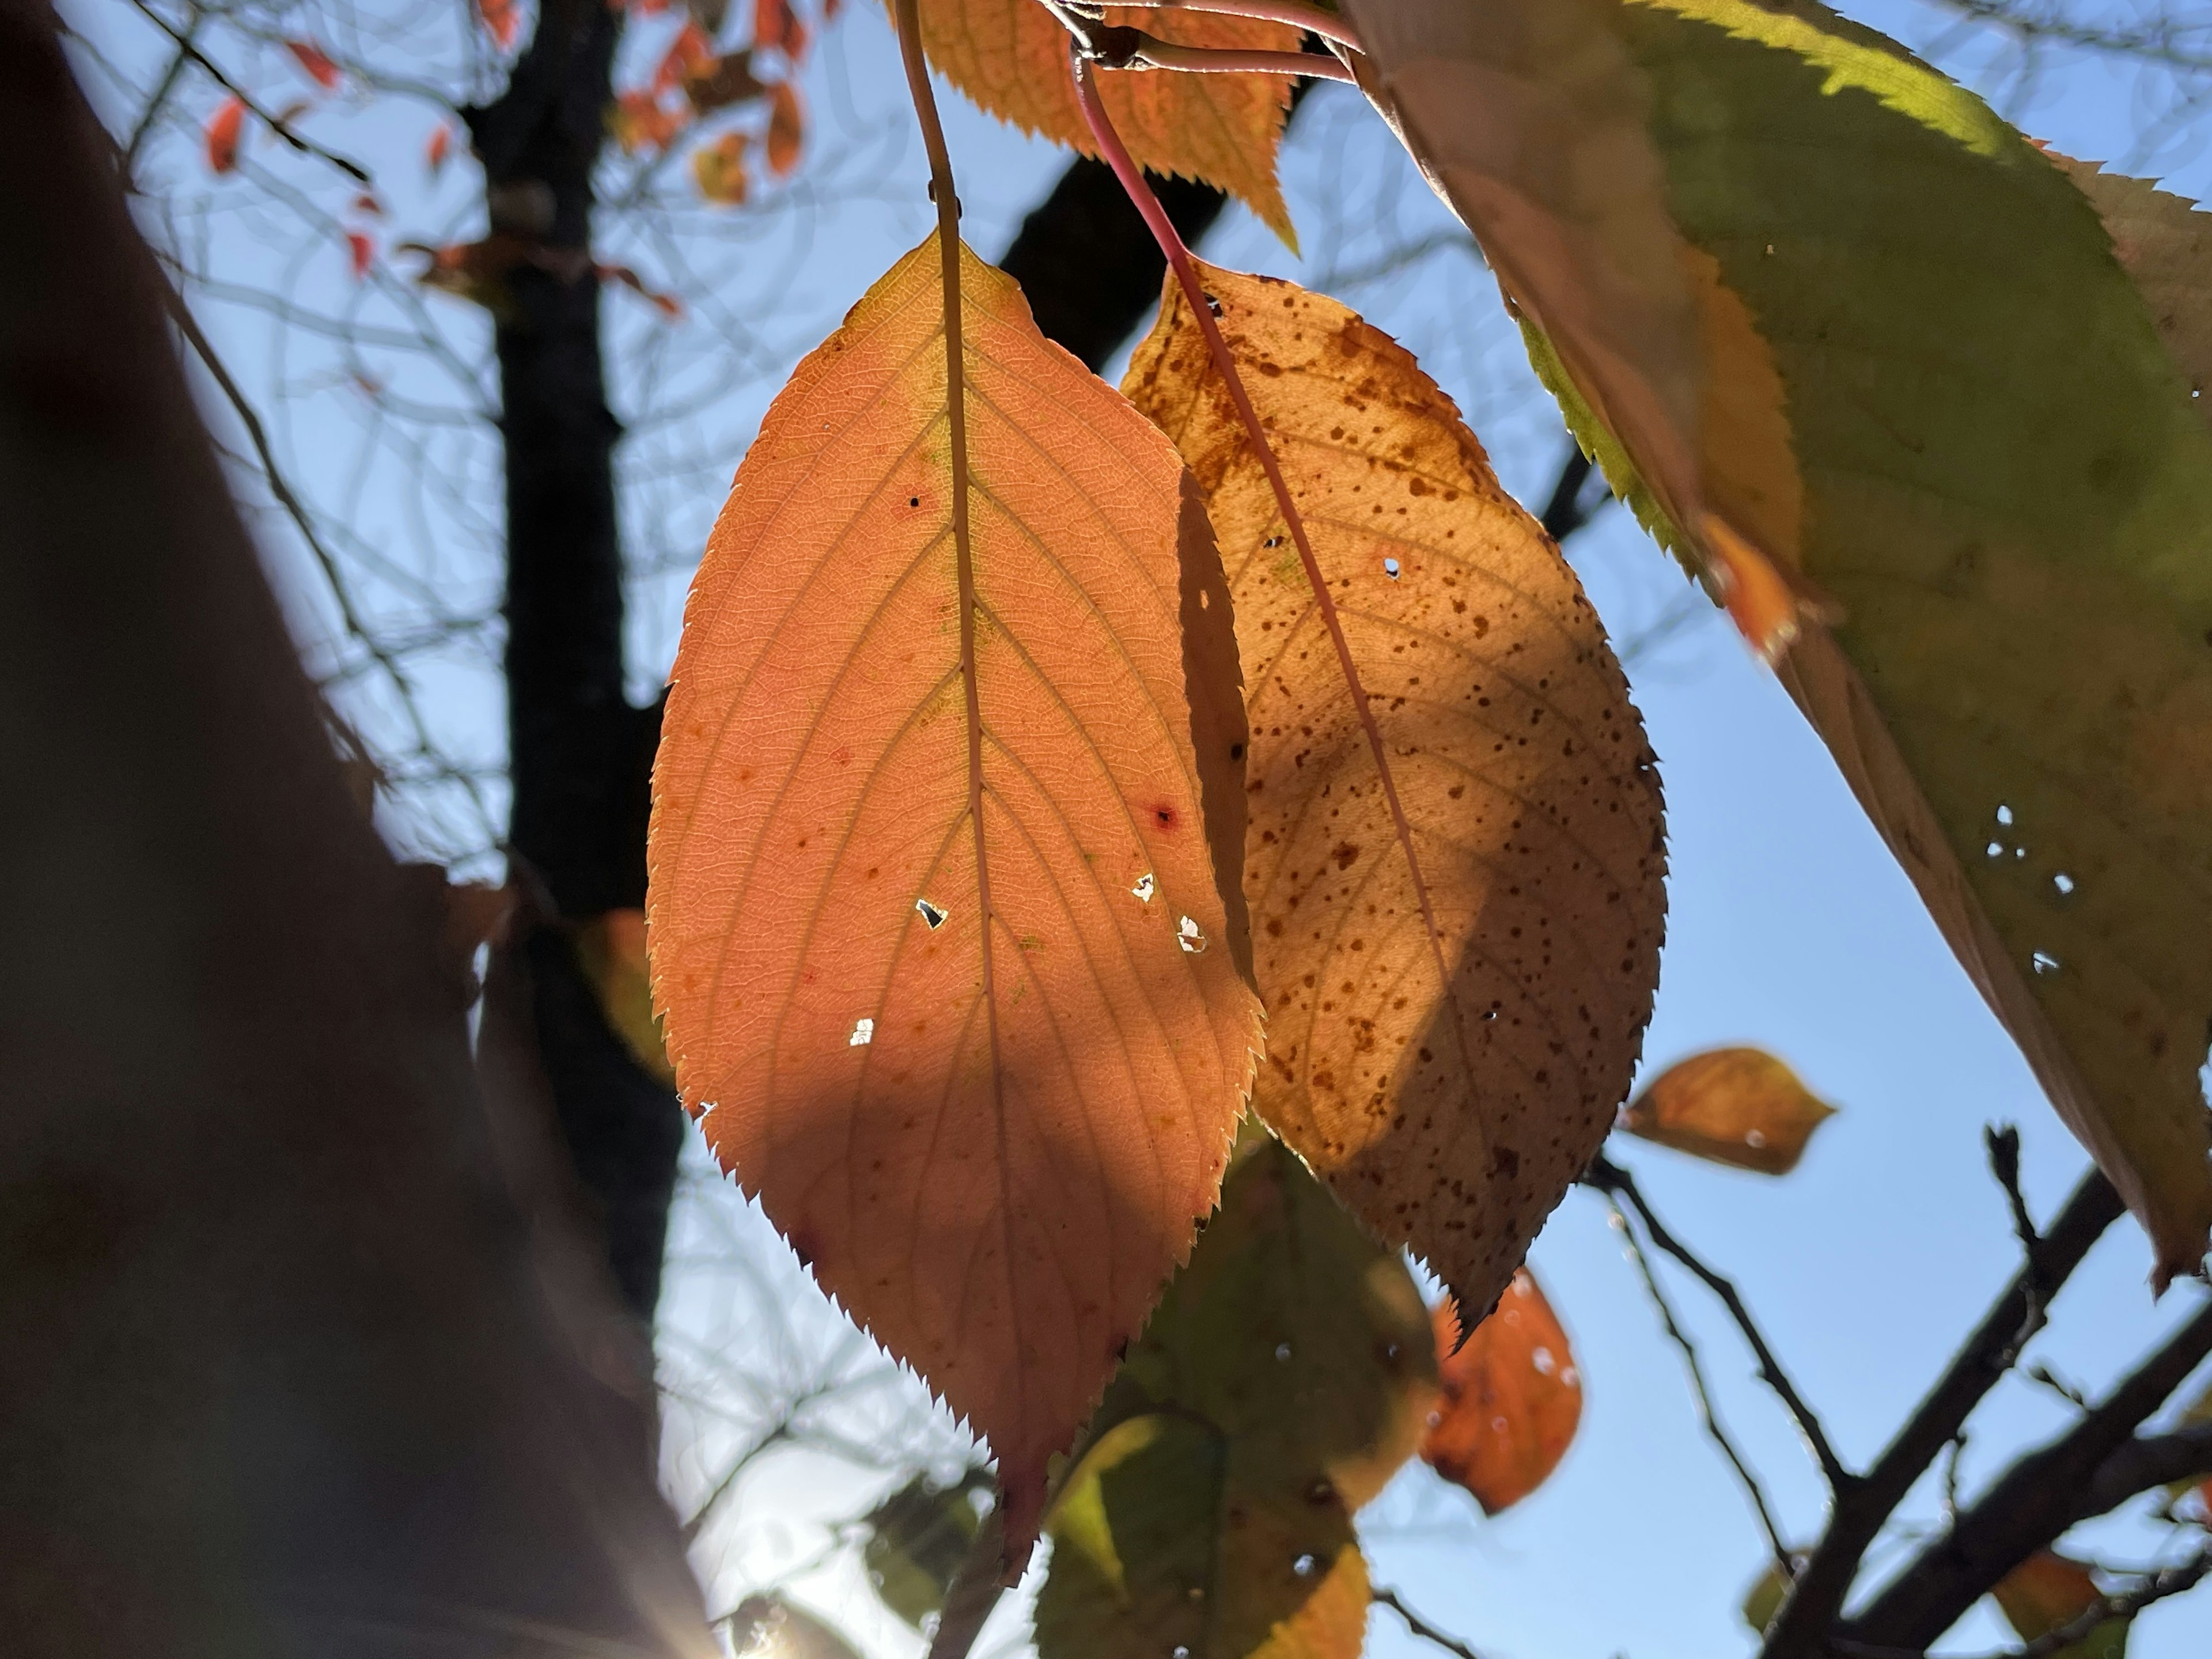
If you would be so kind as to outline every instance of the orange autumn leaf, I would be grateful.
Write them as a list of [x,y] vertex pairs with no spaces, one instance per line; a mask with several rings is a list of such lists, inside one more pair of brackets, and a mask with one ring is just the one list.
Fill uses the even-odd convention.
[[1534,1492],[1556,1468],[1575,1436],[1583,1405],[1581,1379],[1564,1328],[1532,1275],[1524,1268],[1516,1272],[1496,1309],[1452,1353],[1459,1322],[1449,1301],[1435,1309],[1442,1393],[1420,1454],[1442,1476],[1468,1491],[1493,1516]]
[[718,61],[710,39],[696,21],[687,21],[661,59],[653,77],[652,90],[656,95],[677,89],[691,81],[712,76]]
[[801,155],[804,137],[804,116],[796,90],[789,82],[777,82],[771,89],[770,118],[766,137],[766,153],[769,169],[777,178],[787,177],[797,167]]
[[656,93],[647,89],[622,93],[608,112],[607,125],[611,133],[625,153],[654,153],[665,149],[692,119],[689,108],[670,109]]
[[[1990,1592],[2021,1641],[2033,1643],[2067,1626],[2104,1603],[2106,1599],[2085,1564],[2050,1551],[2041,1551],[2021,1562]],[[2051,1659],[2124,1659],[2130,1620],[2123,1615],[2097,1623],[2087,1636],[2052,1654]]]
[[959,249],[962,428],[951,426],[944,262],[934,234],[882,277],[778,395],[741,465],[690,593],[654,774],[648,910],[653,981],[683,1096],[714,1150],[846,1307],[989,1441],[999,1462],[1010,1559],[1025,1559],[1041,1517],[1048,1457],[1067,1448],[1218,1193],[1261,1030],[1230,904],[1238,844],[1207,836],[1239,799],[1237,684],[1228,609],[1204,515],[1166,439],[1037,330],[1013,281]]
[[319,47],[307,40],[289,40],[283,44],[305,73],[325,90],[335,90],[340,84],[342,75],[337,65]]
[[1557,548],[1499,486],[1455,409],[1401,347],[1340,305],[1286,283],[1200,264],[1199,274],[1311,541],[1311,575],[1179,289],[1133,357],[1125,390],[1175,441],[1206,490],[1231,587],[1252,725],[1245,887],[1271,1036],[1255,1102],[1261,1115],[1379,1237],[1422,1255],[1463,1306],[1486,1308],[1504,1288],[1543,1221],[1603,1141],[1631,1080],[1656,981],[1664,903],[1660,788],[1648,742],[1597,618]]
[[1811,1094],[1787,1063],[1756,1048],[1732,1047],[1702,1053],[1674,1064],[1647,1086],[1623,1113],[1620,1127],[1632,1134],[1715,1162],[1773,1176],[1787,1174],[1796,1166],[1813,1133],[1836,1109]]
[[425,161],[427,171],[434,179],[441,171],[450,155],[454,131],[450,125],[441,123],[432,133],[425,148]]
[[[1278,235],[1296,242],[1275,172],[1276,155],[1291,92],[1288,76],[1101,70],[1097,78],[1106,111],[1136,162],[1156,173],[1204,179],[1243,199]],[[1093,156],[1098,152],[1073,90],[1066,32],[1036,0],[935,0],[921,8],[922,38],[931,62],[978,106],[1022,129]],[[1297,51],[1301,33],[1293,27],[1217,14],[1109,5],[1104,11],[1108,25],[1133,26],[1177,44],[1239,50]]]
[[662,1024],[653,1006],[648,969],[645,916],[641,910],[624,908],[608,911],[575,925],[571,933],[578,964],[592,988],[606,1022],[641,1069],[666,1085],[674,1087],[675,1077],[667,1058]]
[[729,132],[695,149],[691,162],[694,176],[702,198],[716,205],[740,205],[747,199],[748,182],[744,160],[747,140],[743,133]]
[[481,21],[497,46],[503,50],[511,48],[518,39],[521,22],[519,0],[477,0],[477,9]]
[[793,65],[802,61],[811,39],[807,27],[790,3],[790,0],[757,0],[756,18],[753,43],[756,48],[779,50]]
[[205,153],[210,170],[219,175],[227,174],[236,167],[246,111],[243,100],[234,96],[225,100],[209,118],[204,128]]
[[351,274],[357,281],[365,276],[374,260],[374,246],[370,235],[357,230],[349,230],[345,234],[349,249],[349,259]]

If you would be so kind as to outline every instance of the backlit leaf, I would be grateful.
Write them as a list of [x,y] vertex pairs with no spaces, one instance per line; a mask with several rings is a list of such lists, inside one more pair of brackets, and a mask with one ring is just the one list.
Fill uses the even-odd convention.
[[476,0],[477,14],[483,27],[501,50],[511,49],[519,37],[522,18],[520,0]]
[[246,111],[244,100],[234,96],[222,103],[210,118],[204,131],[205,151],[210,170],[219,175],[232,172],[236,167]]
[[374,245],[371,235],[358,230],[348,230],[345,234],[349,249],[349,264],[351,275],[357,280],[365,276],[374,258]]
[[[2087,1566],[2075,1561],[2045,1550],[2027,1559],[1990,1591],[2006,1619],[2023,1642],[2032,1642],[2069,1624],[2104,1600]],[[2058,1650],[2051,1659],[2125,1659],[2129,1620],[2116,1619],[2100,1625],[2084,1640]]]
[[712,75],[718,63],[710,38],[696,21],[687,21],[668,47],[655,70],[651,85],[655,94],[679,89],[691,81]]
[[1583,1407],[1582,1381],[1566,1334],[1532,1274],[1524,1268],[1516,1272],[1496,1308],[1452,1353],[1448,1352],[1459,1328],[1451,1306],[1440,1304],[1435,1315],[1441,1364],[1439,1401],[1420,1454],[1442,1476],[1469,1491],[1487,1514],[1498,1514],[1536,1490],[1555,1469],[1574,1437]]
[[1786,1063],[1755,1048],[1724,1048],[1696,1054],[1670,1066],[1632,1101],[1620,1120],[1620,1127],[1642,1138],[1712,1161],[1764,1174],[1781,1176],[1796,1168],[1811,1136],[1836,1109],[1811,1094]]
[[[1171,447],[1121,399],[1037,332],[1015,283],[963,250],[960,258],[972,584],[957,525],[939,250],[933,236],[883,277],[781,392],[741,466],[690,594],[655,772],[649,908],[653,971],[683,1094],[716,1151],[849,1310],[988,1438],[999,1461],[1010,1551],[1025,1558],[1041,1509],[1047,1457],[1066,1447],[1217,1192],[1260,1030],[1206,840],[1206,812],[1237,799],[1241,775],[1223,740],[1193,741],[1234,718],[1237,683],[1226,602],[1204,520]],[[1235,892],[1235,843],[1224,846],[1224,889]]]
[[1476,236],[1504,290],[1520,313],[1544,330],[1587,401],[1643,459],[1644,474],[1678,524],[1699,525],[1704,509],[1698,441],[1703,371],[1696,305],[1685,274],[1682,242],[1666,209],[1663,167],[1646,127],[1651,88],[1620,37],[1617,0],[1344,0],[1368,52],[1362,82],[1442,195]]
[[1770,1562],[1746,1592],[1739,1607],[1742,1616],[1753,1632],[1763,1637],[1773,1623],[1788,1596],[1791,1583],[1779,1566]]
[[2212,215],[2201,210],[2194,202],[2159,189],[2149,181],[2103,172],[2093,165],[2056,155],[2052,157],[2090,199],[2112,240],[2115,253],[2149,308],[2160,337],[2185,377],[2199,414],[2212,421],[2204,392],[2212,384]]
[[740,205],[747,199],[748,181],[744,166],[745,135],[732,131],[699,146],[694,152],[691,161],[695,179],[704,199],[720,205]]
[[441,123],[433,131],[425,147],[425,166],[427,171],[434,179],[438,176],[451,155],[454,130],[449,123]]
[[975,1498],[991,1491],[990,1477],[983,1470],[971,1468],[951,1486],[940,1486],[920,1475],[896,1492],[863,1519],[870,1534],[863,1550],[863,1564],[880,1598],[895,1613],[916,1628],[943,1608],[946,1590],[968,1555],[983,1522]]
[[1037,1638],[1043,1659],[1157,1658],[1183,1646],[1200,1659],[1350,1659],[1359,1649],[1368,1589],[1350,1518],[1415,1450],[1436,1389],[1436,1358],[1427,1316],[1401,1258],[1374,1243],[1280,1142],[1252,1125],[1224,1187],[1221,1205],[1109,1389],[1089,1432],[1090,1446],[1054,1507],[1052,1566],[1037,1607]]
[[[2212,437],[2092,207],[2058,167],[1968,94],[1875,34],[1803,0],[1771,9],[1741,0],[1670,0],[1620,8],[1621,34],[1653,88],[1650,131],[1667,166],[1667,201],[1695,249],[1708,356],[1762,443],[1705,442],[1705,490],[1732,521],[1765,518],[1760,543],[1794,587],[1832,601],[1834,630],[1808,628],[1780,670],[1974,981],[2020,1044],[2052,1100],[2153,1235],[2161,1279],[2198,1264],[2212,1224],[2212,1126],[2198,1079],[2212,1004]],[[1603,429],[1556,373],[1577,429],[1662,538],[1681,542],[1660,501],[1639,490],[1638,439]]]
[[[1426,1256],[1463,1307],[1487,1308],[1504,1287],[1537,1229],[1601,1141],[1630,1082],[1654,988],[1663,911],[1659,780],[1641,726],[1597,619],[1556,548],[1498,486],[1455,408],[1401,348],[1335,302],[1281,283],[1201,266],[1201,274],[1312,539],[1329,599],[1323,611],[1179,292],[1133,359],[1126,388],[1177,443],[1206,489],[1234,597],[1251,724],[1245,889],[1270,1036],[1256,1098],[1261,1114],[1376,1234]],[[1371,741],[1328,626],[1336,616],[1375,725]]]
[[758,48],[781,51],[793,65],[804,59],[811,37],[807,27],[788,0],[757,0],[753,46]]
[[631,1056],[646,1073],[673,1088],[676,1078],[668,1060],[662,1021],[653,1009],[647,962],[644,914],[634,908],[611,910],[575,925],[573,938],[579,966],[597,995],[603,1015]]
[[766,137],[765,150],[770,172],[778,178],[787,177],[796,169],[801,156],[805,131],[804,117],[796,88],[788,81],[777,82],[770,89],[770,118]]
[[[1286,241],[1296,241],[1275,173],[1276,155],[1290,95],[1289,78],[1269,75],[1099,70],[1097,82],[1108,113],[1135,161],[1152,172],[1204,179],[1239,198]],[[922,36],[931,62],[981,107],[1020,128],[1091,156],[1098,152],[1075,97],[1066,31],[1038,0],[926,0],[921,8]],[[1296,51],[1301,33],[1292,27],[1216,14],[1108,5],[1103,15],[1108,25],[1139,27],[1163,40],[1224,49]]]

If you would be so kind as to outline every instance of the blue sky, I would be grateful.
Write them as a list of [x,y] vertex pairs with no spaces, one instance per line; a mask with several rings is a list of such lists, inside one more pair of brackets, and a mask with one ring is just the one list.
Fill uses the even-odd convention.
[[[1785,697],[1719,621],[1680,607],[1688,589],[1620,510],[1607,511],[1569,550],[1617,638],[1688,618],[1630,657],[1635,693],[1661,759],[1669,811],[1670,925],[1648,1064],[1731,1042],[1772,1048],[1839,1109],[1796,1174],[1776,1182],[1634,1144],[1616,1149],[1668,1221],[1738,1282],[1848,1461],[1873,1455],[2016,1264],[2004,1203],[1983,1161],[1984,1123],[2020,1125],[2030,1200],[2047,1216],[2086,1164]],[[1376,1577],[1492,1659],[1725,1659],[1754,1646],[1735,1609],[1765,1553],[1749,1510],[1697,1425],[1678,1361],[1595,1200],[1572,1194],[1537,1243],[1531,1261],[1573,1336],[1588,1394],[1581,1435],[1554,1480],[1495,1521],[1415,1469],[1364,1518]],[[200,84],[148,155],[150,187],[193,261],[240,287],[281,285],[298,307],[442,343],[343,353],[266,309],[210,299],[202,312],[234,372],[270,404],[285,464],[334,525],[377,613],[396,629],[435,595],[470,618],[495,604],[497,489],[481,317],[440,296],[412,297],[395,269],[355,285],[334,237],[349,193],[309,164],[259,145],[249,165],[308,203],[276,213],[197,165],[191,127],[218,95]],[[624,525],[638,563],[631,630],[641,695],[669,659],[688,568],[747,435],[782,372],[928,224],[921,167],[881,11],[852,4],[804,76],[817,137],[800,178],[712,234],[682,216],[617,225],[612,252],[697,300],[681,325],[614,294],[617,413],[635,423],[625,454]],[[1323,88],[1288,146],[1284,174],[1308,254],[1299,261],[1245,214],[1227,218],[1204,251],[1218,261],[1311,280],[1368,276],[1343,295],[1411,345],[1466,411],[1510,489],[1540,501],[1565,446],[1479,262],[1448,247],[1377,276],[1391,252],[1446,239],[1453,224],[1356,97]],[[867,1369],[811,1295],[762,1225],[702,1179],[682,1226],[670,1364],[698,1382],[702,1404],[677,1410],[671,1479],[693,1492],[760,1401],[830,1364]],[[2122,1370],[2201,1293],[2189,1285],[2154,1304],[2140,1232],[2123,1223],[2069,1284],[2034,1355],[2092,1391]],[[390,213],[379,243],[464,237],[481,191],[465,164],[428,184],[419,158],[435,108],[398,94],[334,102],[310,130],[372,165]],[[702,1549],[718,1601],[812,1553],[866,1484],[805,1455],[766,1469]],[[1668,1281],[1714,1375],[1718,1405],[1768,1482],[1792,1540],[1810,1540],[1821,1521],[1816,1474],[1711,1302],[1676,1276]],[[945,95],[972,242],[994,256],[1065,160]],[[494,764],[501,741],[495,630],[472,624],[412,659],[440,743]],[[2076,155],[2124,156],[2143,120],[2137,85],[2087,71],[2051,81],[2007,112]],[[2051,1391],[2014,1378],[1984,1407],[1961,1464],[1967,1491],[2068,1414]],[[842,1559],[800,1577],[799,1594],[888,1659],[916,1651]],[[469,851],[472,823],[501,812],[495,781],[478,804],[433,779],[390,815],[395,836],[432,850]],[[347,661],[330,600],[287,524],[259,516],[311,656]],[[2147,1614],[2134,1638],[2134,1659],[2196,1659],[2212,1648],[2212,1591]],[[68,12],[117,65],[143,68],[154,45],[120,0],[80,1]],[[914,1432],[918,1397],[912,1381],[869,1385],[843,1432]],[[1919,44],[1938,39],[1942,13],[1890,0],[1846,8]],[[356,712],[380,736],[402,731],[396,696],[371,673],[357,682]],[[2113,1563],[2142,1562],[2151,1532],[2123,1517],[2084,1536]],[[2002,1625],[1978,1612],[1945,1644],[1963,1654],[2008,1644]],[[736,1354],[746,1385],[717,1395],[699,1344]],[[1419,1647],[1382,1613],[1373,1650],[1395,1659]],[[2178,184],[2201,191],[2207,159],[2179,153]],[[958,1455],[943,1423],[922,1432],[939,1461]],[[423,48],[461,61],[453,34]],[[681,422],[641,418],[680,403]]]

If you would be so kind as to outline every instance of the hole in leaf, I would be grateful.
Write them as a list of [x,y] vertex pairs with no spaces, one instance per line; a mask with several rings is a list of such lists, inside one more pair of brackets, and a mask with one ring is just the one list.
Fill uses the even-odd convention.
[[1177,936],[1181,948],[1188,954],[1200,954],[1206,949],[1207,941],[1196,921],[1187,915],[1179,919]]
[[1279,1362],[1286,1362],[1291,1358],[1292,1352],[1291,1346],[1287,1340],[1278,1344],[1273,1352],[1275,1359]]
[[917,898],[915,908],[922,916],[929,928],[933,931],[941,927],[946,920],[949,913],[925,898]]
[[848,1040],[848,1046],[854,1047],[867,1046],[872,1043],[876,1024],[872,1018],[864,1017],[857,1020]]
[[1317,1570],[1319,1565],[1317,1558],[1310,1553],[1302,1553],[1292,1562],[1292,1569],[1295,1575],[1300,1577],[1310,1577]]
[[1134,896],[1142,902],[1149,903],[1155,896],[1156,882],[1154,874],[1148,872],[1140,877],[1131,890]]
[[1386,575],[1393,580],[1398,580],[1401,574],[1401,567],[1398,560],[1393,557],[1383,559],[1383,567]]
[[1985,846],[1985,857],[1993,860],[2001,857],[2004,850],[2002,846],[1999,842],[1992,841]]
[[2075,891],[2076,884],[2068,872],[2061,872],[2055,874],[2052,878],[2052,884],[2057,891],[2063,896],[2070,895]]
[[2032,953],[2031,963],[2033,969],[2037,974],[2048,975],[2058,972],[2063,965],[2058,958],[2047,951],[2037,951]]
[[2014,821],[2014,812],[2008,804],[2000,804],[1996,810],[1995,817],[1997,823],[2003,826],[2010,826]]

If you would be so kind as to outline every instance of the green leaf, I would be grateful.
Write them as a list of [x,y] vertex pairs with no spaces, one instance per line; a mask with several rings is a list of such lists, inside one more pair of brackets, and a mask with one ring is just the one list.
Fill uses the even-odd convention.
[[[1836,623],[1801,638],[1780,669],[1979,988],[2020,1043],[2055,1103],[2153,1234],[2162,1278],[2197,1265],[2212,1225],[2212,1127],[2199,1083],[2212,997],[2212,435],[2092,206],[2061,169],[1970,95],[1879,36],[1804,0],[1659,0],[1620,7],[1621,36],[1652,88],[1650,131],[1665,162],[1668,206],[1692,249],[1706,369],[1700,441],[1706,501]],[[1612,478],[1665,542],[1695,555],[1638,483],[1633,434],[1604,435],[1541,349],[1537,362]]]
[[863,1551],[864,1565],[882,1601],[908,1624],[921,1629],[926,1619],[941,1611],[948,1588],[970,1550],[982,1522],[974,1495],[992,1491],[988,1473],[971,1468],[954,1484],[944,1486],[921,1474],[888,1497],[863,1520],[870,1533]]
[[1188,1648],[1189,1659],[1351,1659],[1364,1635],[1368,1588],[1350,1519],[1417,1447],[1435,1394],[1437,1365],[1430,1320],[1401,1257],[1371,1243],[1297,1158],[1273,1138],[1249,1130],[1217,1212],[1109,1389],[1051,1513],[1052,1566],[1036,1611],[1042,1659],[1160,1659]]
[[1740,1609],[1745,1621],[1754,1632],[1763,1637],[1780,1611],[1791,1586],[1778,1565],[1770,1562],[1745,1593]]

